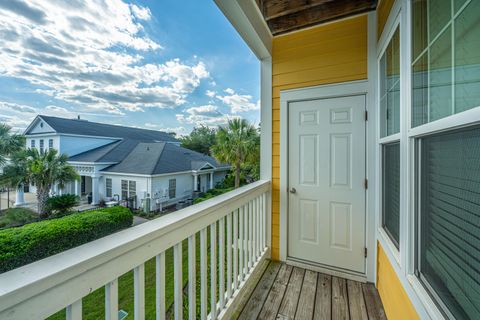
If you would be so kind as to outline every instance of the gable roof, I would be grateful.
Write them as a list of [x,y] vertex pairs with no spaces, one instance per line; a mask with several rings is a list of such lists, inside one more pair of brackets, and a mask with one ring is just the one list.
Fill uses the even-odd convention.
[[[152,141],[179,142],[179,141],[167,133],[160,131],[136,128],[116,125],[107,124],[76,119],[71,119],[42,115],[36,117],[44,121],[58,133],[63,134],[69,134],[106,137],[129,139],[141,141]],[[31,126],[26,130],[25,134],[28,134]],[[32,124],[37,121],[33,120]]]
[[127,173],[151,175],[190,171],[199,169],[206,164],[210,165],[214,168],[229,168],[228,165],[218,163],[214,158],[179,146],[174,144],[161,142],[153,143],[138,142],[135,146],[124,159],[120,162],[102,170],[104,172]]

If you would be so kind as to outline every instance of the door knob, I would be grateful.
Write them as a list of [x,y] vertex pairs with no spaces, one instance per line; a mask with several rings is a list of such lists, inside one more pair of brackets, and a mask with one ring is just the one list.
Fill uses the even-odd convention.
[[295,194],[296,193],[296,189],[292,187],[290,190],[290,193]]

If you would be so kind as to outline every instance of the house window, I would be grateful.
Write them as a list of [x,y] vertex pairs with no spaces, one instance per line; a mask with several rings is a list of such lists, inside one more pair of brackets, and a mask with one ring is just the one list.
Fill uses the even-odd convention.
[[480,300],[478,296],[480,289],[480,151],[480,127],[450,131],[446,133],[436,134],[419,139],[418,162],[419,181],[418,200],[418,251],[417,274],[427,289],[447,315],[452,315],[458,319],[476,319],[480,313]]
[[40,153],[43,153],[44,151],[44,140],[42,139],[39,141]]
[[129,197],[132,198],[136,196],[136,181],[129,181],[128,186],[129,193]]
[[49,139],[49,147],[48,145],[49,149],[53,149],[53,139]]
[[175,198],[176,196],[176,179],[170,179],[169,182],[169,199]]
[[106,178],[106,197],[107,197],[111,198],[112,196],[112,179],[110,178]]
[[398,26],[394,32],[380,60],[380,139],[382,154],[382,226],[396,247],[399,248],[400,228],[400,129],[400,32]]
[[128,180],[121,180],[121,199],[123,200],[127,200],[128,196]]
[[31,142],[31,148],[35,148],[35,140],[32,139]]
[[414,127],[458,113],[476,107],[480,105],[480,58],[478,42],[480,35],[478,15],[480,11],[480,1],[468,1],[448,0],[436,2],[418,1],[413,1],[412,12],[412,60],[412,82],[413,88],[412,97],[412,126]]

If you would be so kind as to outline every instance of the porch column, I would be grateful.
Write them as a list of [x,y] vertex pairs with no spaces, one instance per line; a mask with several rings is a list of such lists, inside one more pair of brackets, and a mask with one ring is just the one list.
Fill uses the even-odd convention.
[[99,182],[99,177],[97,176],[92,176],[92,203],[90,204],[94,205],[98,204],[99,200],[98,188]]
[[74,183],[74,193],[76,196],[80,196],[81,187],[80,186],[80,182],[81,184],[80,180],[75,180]]
[[194,176],[194,185],[193,189],[194,191],[198,191],[197,187],[198,183],[198,174],[195,173]]
[[15,207],[24,205],[25,204],[24,195],[24,187],[25,186],[21,185],[17,188],[16,193],[16,200],[14,204]]
[[213,182],[214,176],[214,172],[211,172],[210,175],[210,189],[213,189]]

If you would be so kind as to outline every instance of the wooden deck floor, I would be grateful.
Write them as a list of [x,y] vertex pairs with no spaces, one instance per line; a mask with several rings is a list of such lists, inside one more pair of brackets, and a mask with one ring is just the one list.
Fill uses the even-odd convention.
[[255,287],[251,288],[250,296],[239,308],[238,319],[310,319],[334,320],[341,319],[386,319],[385,313],[377,291],[373,284],[366,284],[327,275],[303,269],[276,262],[267,262],[263,274]]

